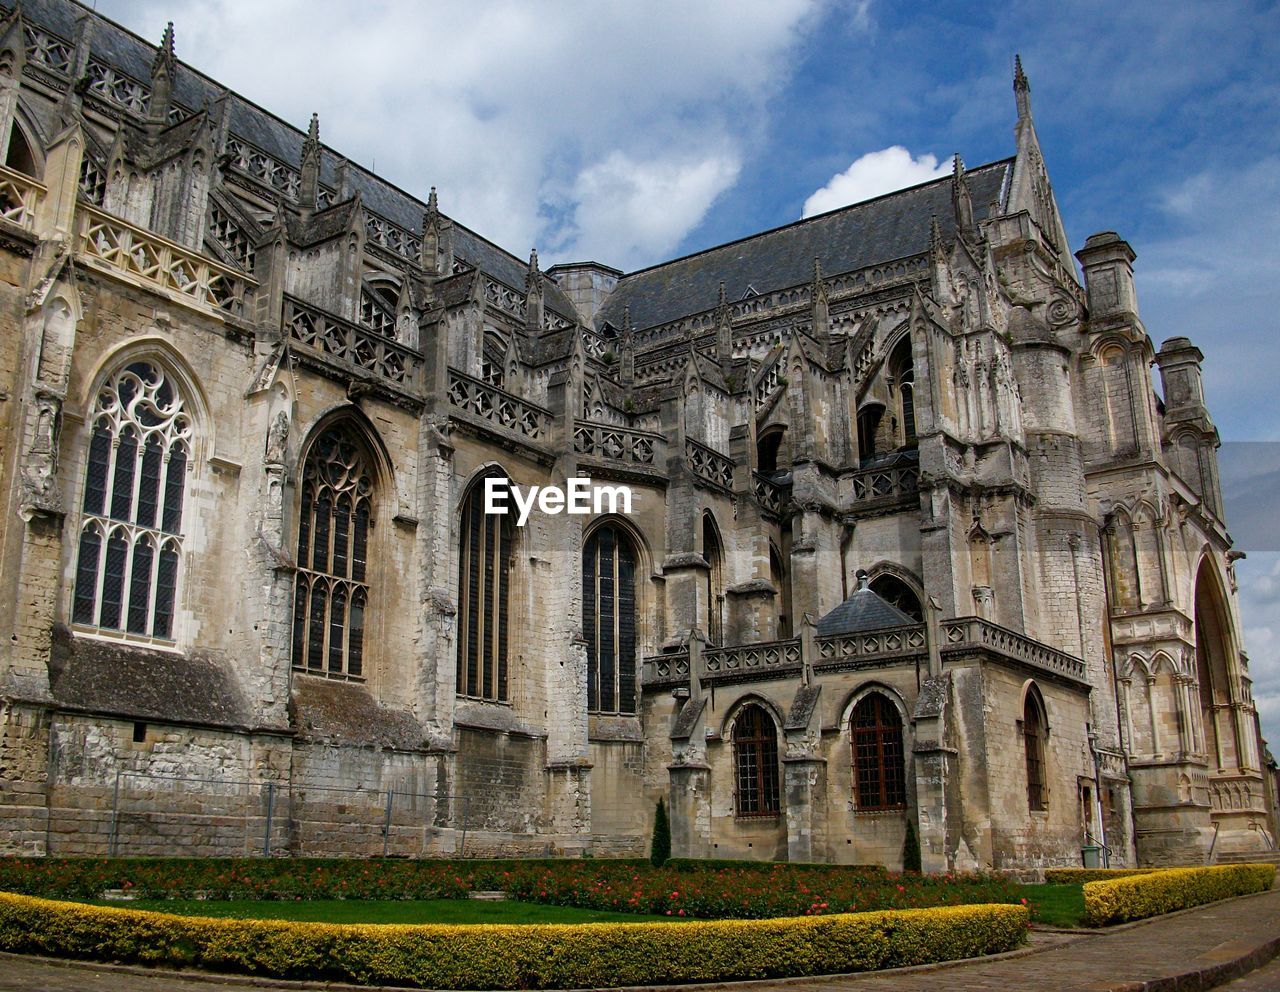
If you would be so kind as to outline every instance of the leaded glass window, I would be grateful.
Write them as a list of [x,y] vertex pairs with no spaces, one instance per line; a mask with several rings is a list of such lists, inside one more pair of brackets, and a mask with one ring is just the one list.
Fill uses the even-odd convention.
[[902,722],[896,706],[880,692],[871,692],[855,706],[852,719],[852,740],[857,808],[861,811],[904,808],[906,801]]
[[610,524],[596,529],[585,544],[582,562],[584,632],[588,650],[588,710],[592,712],[634,714],[636,698],[636,594],[635,586],[636,556],[633,544],[618,526]]
[[1047,807],[1044,772],[1045,758],[1044,750],[1045,722],[1042,708],[1035,692],[1029,691],[1026,697],[1022,729],[1024,741],[1027,787],[1028,808],[1032,811],[1044,811]]
[[508,653],[509,643],[508,612],[514,539],[510,515],[501,516],[484,513],[484,479],[472,486],[463,503],[459,552],[459,608],[458,612],[456,690],[458,695],[494,701],[508,701]]
[[364,447],[339,425],[321,432],[306,458],[302,477],[292,653],[294,668],[329,677],[357,679],[363,677],[364,642],[369,595],[367,568],[374,474]]
[[734,724],[733,741],[736,775],[735,804],[736,814],[741,817],[778,815],[780,808],[779,762],[776,725],[772,717],[761,705],[751,703],[741,710]]
[[136,361],[120,369],[104,383],[95,402],[85,479],[72,616],[74,624],[148,639],[171,640],[182,555],[182,522],[192,430],[181,394],[168,374],[153,362]]

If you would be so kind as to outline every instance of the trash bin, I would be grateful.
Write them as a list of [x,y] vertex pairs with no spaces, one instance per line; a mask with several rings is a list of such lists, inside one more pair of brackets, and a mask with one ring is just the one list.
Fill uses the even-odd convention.
[[1083,866],[1088,869],[1095,869],[1101,867],[1101,848],[1098,846],[1085,846],[1081,848]]

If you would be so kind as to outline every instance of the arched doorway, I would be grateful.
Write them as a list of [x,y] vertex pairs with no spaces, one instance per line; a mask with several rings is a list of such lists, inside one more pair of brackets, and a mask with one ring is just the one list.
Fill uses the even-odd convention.
[[1201,563],[1196,579],[1194,616],[1195,622],[1196,659],[1204,737],[1204,749],[1210,768],[1226,769],[1240,766],[1239,743],[1235,727],[1234,694],[1231,677],[1232,642],[1225,595],[1218,577],[1206,557]]

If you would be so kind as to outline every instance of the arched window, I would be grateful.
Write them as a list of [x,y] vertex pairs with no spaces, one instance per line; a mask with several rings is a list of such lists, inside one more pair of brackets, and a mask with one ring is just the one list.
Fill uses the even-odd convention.
[[883,599],[909,615],[918,622],[923,621],[923,612],[920,600],[914,591],[907,583],[890,573],[883,573],[870,580],[869,585],[870,589]]
[[588,710],[592,712],[633,714],[635,710],[636,678],[636,600],[635,577],[637,556],[631,541],[619,526],[608,524],[595,530],[586,542],[582,560],[582,603],[584,630],[588,653]]
[[873,692],[865,696],[854,708],[851,725],[855,785],[857,808],[861,811],[905,808],[906,798],[902,722],[896,707],[883,693]]
[[514,531],[510,517],[484,513],[484,477],[473,484],[463,502],[459,554],[459,606],[457,632],[457,693],[462,696],[498,701],[508,700],[508,609],[514,541]]
[[710,645],[721,645],[723,636],[722,612],[724,595],[723,590],[723,550],[715,523],[709,512],[703,514],[703,556],[708,566],[705,579],[704,596],[706,603],[707,634]]
[[792,590],[790,576],[781,550],[771,540],[770,545],[770,566],[771,580],[776,589],[777,627],[777,637],[782,640],[791,637]]
[[1194,610],[1197,675],[1205,740],[1205,753],[1211,769],[1229,768],[1244,764],[1235,730],[1234,714],[1231,706],[1234,696],[1228,660],[1231,656],[1230,621],[1221,584],[1208,560],[1203,559],[1197,571]]
[[362,678],[364,641],[369,594],[367,567],[374,477],[371,461],[363,445],[340,425],[325,429],[312,445],[304,464],[301,492],[293,638],[293,667],[337,678]]
[[876,442],[880,424],[884,410],[883,406],[873,404],[862,408],[857,415],[857,426],[860,463],[865,464],[875,458],[878,452]]
[[1027,691],[1022,724],[1027,781],[1027,799],[1029,811],[1041,811],[1047,809],[1047,791],[1045,785],[1045,740],[1047,723],[1038,692],[1031,690]]
[[779,763],[776,724],[764,707],[753,703],[743,707],[734,723],[733,741],[736,775],[736,814],[741,817],[778,815],[780,808]]
[[898,395],[898,406],[900,438],[903,447],[915,447],[917,443],[916,424],[914,401],[914,373],[911,341],[907,336],[895,349],[890,365],[892,379]]
[[85,479],[72,620],[77,624],[159,640],[172,640],[177,587],[182,554],[182,519],[192,427],[180,394],[163,368],[149,361],[136,361],[117,371],[101,387],[93,411],[93,427]]
[[10,131],[8,147],[5,163],[6,167],[33,177],[38,177],[39,172],[35,157],[28,141],[22,130],[15,121]]
[[763,432],[759,437],[757,443],[757,470],[766,475],[772,475],[779,470],[779,455],[781,446],[785,433],[785,427],[775,426]]

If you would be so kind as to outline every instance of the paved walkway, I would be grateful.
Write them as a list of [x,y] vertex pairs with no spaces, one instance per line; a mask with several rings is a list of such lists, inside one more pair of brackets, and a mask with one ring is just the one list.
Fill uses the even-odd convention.
[[[1227,901],[1111,931],[1078,935],[1034,934],[1031,949],[994,960],[837,978],[741,983],[717,988],[750,992],[772,987],[791,992],[1105,992],[1154,992],[1212,988],[1214,976],[1228,981],[1242,972],[1215,976],[1213,969],[1251,957],[1250,964],[1264,964],[1280,949],[1280,889],[1264,894]],[[0,954],[0,992],[207,992],[217,987],[253,992],[283,989],[335,989],[339,986],[210,977],[201,979],[60,962]],[[1280,992],[1280,965],[1280,960],[1223,987],[1234,992]]]

